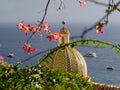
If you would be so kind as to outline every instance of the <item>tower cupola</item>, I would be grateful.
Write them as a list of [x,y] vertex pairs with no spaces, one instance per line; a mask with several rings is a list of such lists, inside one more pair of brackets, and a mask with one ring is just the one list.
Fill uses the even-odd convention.
[[[50,68],[50,69],[59,70],[63,72],[69,72],[79,74],[80,76],[87,77],[87,66],[84,58],[80,52],[76,49],[69,46],[67,46],[63,49],[60,49],[56,51],[51,55],[49,55],[51,56],[47,58],[47,62],[44,62],[43,65]],[[66,27],[65,26],[60,29],[61,37],[59,38],[58,45],[60,44],[64,44],[69,43],[70,35],[70,33]]]

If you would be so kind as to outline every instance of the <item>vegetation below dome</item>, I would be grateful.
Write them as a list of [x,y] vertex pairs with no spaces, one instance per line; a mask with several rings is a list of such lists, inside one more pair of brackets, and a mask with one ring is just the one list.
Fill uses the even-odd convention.
[[[8,68],[8,65],[4,65],[3,67],[1,63],[0,66],[0,89],[3,90],[92,90],[92,84],[89,80],[88,78],[83,78],[76,74],[68,73],[63,73],[59,71],[55,70],[51,70],[47,68],[43,67],[40,65],[31,66],[27,66],[24,68],[15,67],[15,66]],[[6,72],[7,70],[7,74]],[[6,69],[3,69],[4,68]]]

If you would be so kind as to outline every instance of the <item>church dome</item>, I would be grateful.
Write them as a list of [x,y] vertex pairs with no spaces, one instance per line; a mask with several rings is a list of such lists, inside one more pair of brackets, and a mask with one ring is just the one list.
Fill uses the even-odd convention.
[[[80,76],[87,77],[87,66],[84,58],[80,52],[76,49],[74,48],[69,47],[71,46],[67,46],[63,49],[60,49],[54,52],[51,56],[47,58],[47,62],[44,62],[43,65],[49,67],[51,69],[59,70],[63,72],[69,72],[79,74]],[[61,34],[61,38],[59,38],[58,45],[63,44],[69,43],[70,32],[68,31],[66,27],[62,27],[64,28],[61,28],[60,32]]]

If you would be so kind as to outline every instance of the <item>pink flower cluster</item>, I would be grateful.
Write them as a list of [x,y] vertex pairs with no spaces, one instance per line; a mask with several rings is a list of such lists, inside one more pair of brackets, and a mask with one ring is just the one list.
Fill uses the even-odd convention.
[[84,0],[80,1],[79,0],[80,6],[80,7],[84,7],[86,3],[86,1]]
[[103,27],[104,27],[102,23],[98,23],[95,27],[97,35],[98,34],[103,34],[104,32]]
[[49,40],[50,41],[54,40],[52,41],[58,41],[59,37],[61,37],[60,31],[56,31],[58,32],[50,33],[48,34],[47,37]]
[[4,57],[0,55],[0,61],[4,61]]
[[36,49],[29,44],[25,43],[22,47],[23,50],[29,54],[30,54],[36,51]]
[[[36,34],[41,35],[43,31],[44,32],[48,35],[45,37],[49,39],[49,41],[58,41],[59,37],[61,37],[60,31],[53,32],[53,33],[49,31],[50,27],[50,26],[47,22],[43,23],[43,24],[41,27],[37,24],[32,25],[34,26],[30,26],[30,24],[24,24],[24,21],[21,21],[21,22],[17,24],[17,26],[20,30],[20,31],[24,32],[27,37],[28,33],[32,32],[31,33],[33,34],[38,33]],[[29,54],[30,54],[36,51],[36,49],[29,44],[28,43],[24,43],[26,44],[23,44],[22,49]]]
[[29,32],[32,32],[34,35],[36,33],[40,35],[41,34],[41,30],[45,31],[43,32],[48,32],[48,31],[50,27],[48,23],[47,22],[43,23],[43,26],[41,28],[38,24],[34,24],[31,28],[30,24],[24,24],[24,21],[21,21],[21,22],[17,24],[17,26],[20,30],[24,32],[26,36],[27,36]]

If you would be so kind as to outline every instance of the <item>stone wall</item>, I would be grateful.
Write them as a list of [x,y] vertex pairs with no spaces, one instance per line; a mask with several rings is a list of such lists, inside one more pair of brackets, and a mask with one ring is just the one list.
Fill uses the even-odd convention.
[[120,90],[120,86],[117,86],[105,84],[93,82],[93,85],[94,89],[92,90]]

